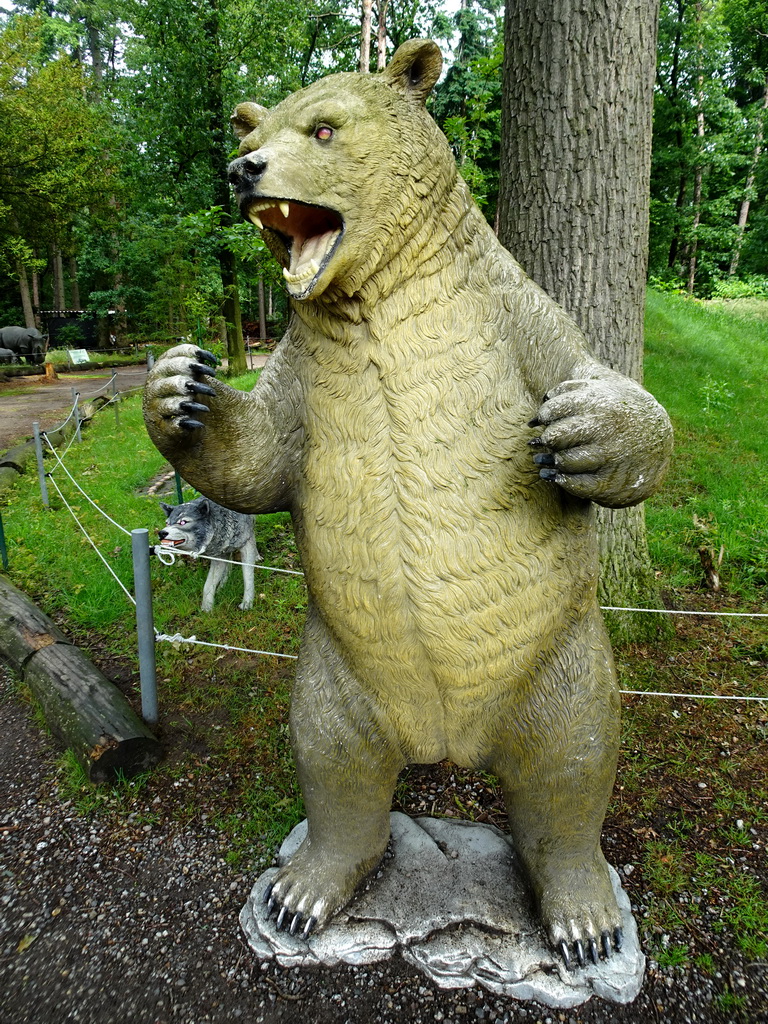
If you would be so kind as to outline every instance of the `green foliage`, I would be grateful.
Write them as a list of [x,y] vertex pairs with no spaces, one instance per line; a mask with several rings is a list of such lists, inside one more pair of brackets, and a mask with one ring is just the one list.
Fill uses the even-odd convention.
[[47,262],[39,256],[52,243],[67,252],[75,216],[86,207],[100,207],[116,190],[115,166],[106,156],[112,132],[107,112],[88,102],[89,76],[81,64],[60,52],[46,59],[44,21],[40,16],[15,16],[0,30],[0,127],[3,143],[0,153],[0,193],[7,202],[0,205],[0,270],[14,274],[19,266],[40,270]]
[[[768,57],[764,29],[768,15],[765,0],[662,0],[655,99],[651,195],[650,269],[653,276],[671,278],[678,286],[703,296],[711,295],[738,272],[764,276],[768,270],[766,238],[766,199],[768,180],[768,163],[764,144],[768,125]],[[747,217],[745,232],[738,226],[739,216]]]
[[768,372],[768,320],[735,316],[728,307],[649,291],[646,321],[646,384],[671,413],[676,437],[672,467],[661,492],[645,505],[652,562],[670,572],[673,584],[698,587],[703,585],[698,549],[704,545],[717,556],[723,547],[722,578],[724,587],[750,601],[760,601],[768,581],[768,541],[764,527],[768,517],[768,489],[763,468],[768,462],[768,411],[758,395]]
[[459,33],[459,40],[454,59],[444,79],[435,89],[432,101],[431,112],[444,131],[454,151],[460,171],[478,204],[492,224],[495,218],[499,184],[499,156],[501,121],[501,71],[503,59],[503,39],[501,18],[496,3],[486,5],[468,4],[455,15],[455,26]]

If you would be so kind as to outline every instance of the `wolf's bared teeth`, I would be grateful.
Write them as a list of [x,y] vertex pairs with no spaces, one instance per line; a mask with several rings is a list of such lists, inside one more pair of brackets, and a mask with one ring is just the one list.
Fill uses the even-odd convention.
[[285,219],[289,218],[290,212],[290,207],[288,202],[279,202],[279,208]]

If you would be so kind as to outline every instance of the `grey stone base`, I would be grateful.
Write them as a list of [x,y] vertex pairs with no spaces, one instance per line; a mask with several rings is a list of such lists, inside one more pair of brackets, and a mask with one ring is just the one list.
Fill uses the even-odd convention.
[[[569,1008],[585,1002],[594,994],[616,1003],[631,1003],[641,988],[645,964],[629,902],[616,873],[611,869],[613,884],[623,916],[624,945],[621,952],[600,963],[568,971],[548,947],[537,922],[509,838],[493,826],[431,818],[411,819],[400,813],[391,814],[391,849],[373,880],[326,928],[306,941],[275,929],[275,919],[267,919],[263,895],[277,869],[269,869],[259,877],[239,918],[251,947],[261,959],[273,959],[285,967],[361,965],[388,958],[397,951],[444,989],[481,985],[491,992],[521,1000],[536,1000],[555,1008]],[[306,834],[306,822],[299,824],[280,849],[280,862],[289,858]]]

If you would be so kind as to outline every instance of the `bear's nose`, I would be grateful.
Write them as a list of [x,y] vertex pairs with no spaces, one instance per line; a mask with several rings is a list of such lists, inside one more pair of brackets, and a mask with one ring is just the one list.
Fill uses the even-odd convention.
[[236,159],[228,167],[228,182],[238,191],[254,185],[262,178],[268,164],[266,158],[255,152]]

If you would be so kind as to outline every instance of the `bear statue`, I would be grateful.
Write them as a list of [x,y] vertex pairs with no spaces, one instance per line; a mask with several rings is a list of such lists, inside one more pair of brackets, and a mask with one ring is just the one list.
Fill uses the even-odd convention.
[[250,394],[235,390],[216,378],[209,355],[192,345],[177,346],[158,360],[146,384],[143,415],[152,440],[188,482],[215,501],[245,514],[290,510],[308,587],[308,609],[291,706],[291,740],[307,815],[308,837],[278,873],[267,900],[279,926],[306,937],[346,904],[388,847],[390,805],[399,772],[408,763],[452,762],[496,774],[503,788],[511,833],[549,941],[569,964],[609,956],[621,945],[620,917],[599,837],[616,770],[620,703],[612,657],[597,600],[598,559],[594,503],[614,509],[642,502],[657,489],[669,461],[672,431],[665,411],[640,385],[595,361],[579,328],[523,271],[496,239],[458,173],[449,146],[424,105],[443,63],[433,41],[403,43],[381,75],[342,73],[323,78],[268,110],[252,102],[238,105],[233,121],[242,153],[229,168],[242,214],[253,222],[281,265],[292,304],[292,322]]

